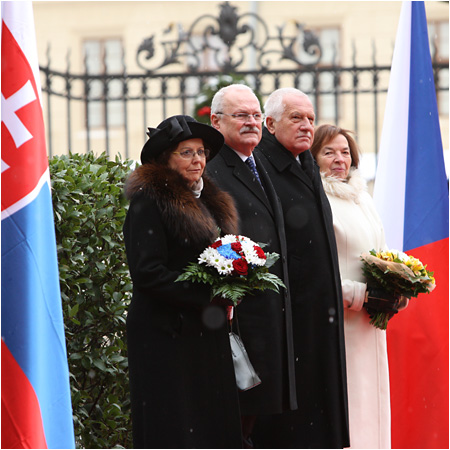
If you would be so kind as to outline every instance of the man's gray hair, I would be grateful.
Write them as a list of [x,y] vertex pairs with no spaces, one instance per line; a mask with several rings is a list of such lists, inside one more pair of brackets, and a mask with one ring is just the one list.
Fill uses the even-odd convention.
[[242,84],[232,84],[222,88],[218,91],[217,91],[212,100],[211,107],[211,114],[215,114],[218,112],[223,112],[224,106],[225,108],[224,101],[224,97],[227,92],[231,90],[235,90],[240,91],[238,90],[246,91],[252,93],[255,97],[257,99],[256,95],[255,95],[253,90],[249,86]]
[[282,115],[285,109],[286,105],[283,101],[285,96],[300,96],[304,97],[309,98],[305,93],[295,88],[288,87],[286,88],[281,88],[274,91],[268,98],[264,106],[264,113],[266,117],[268,116],[272,117],[276,121],[281,120]]

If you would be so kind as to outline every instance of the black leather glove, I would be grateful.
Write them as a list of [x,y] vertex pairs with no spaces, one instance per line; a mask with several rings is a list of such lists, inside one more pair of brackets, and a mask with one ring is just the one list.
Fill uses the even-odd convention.
[[368,286],[367,298],[364,306],[371,318],[377,313],[385,313],[389,315],[389,319],[393,317],[398,312],[399,300],[399,296],[386,291],[382,288],[376,287],[372,287]]

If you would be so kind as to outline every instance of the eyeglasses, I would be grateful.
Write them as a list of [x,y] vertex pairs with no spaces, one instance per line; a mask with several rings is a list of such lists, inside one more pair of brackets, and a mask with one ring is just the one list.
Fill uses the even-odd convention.
[[235,119],[240,122],[245,122],[249,121],[252,116],[257,122],[262,122],[264,119],[264,115],[260,113],[250,114],[246,113],[226,114],[228,113],[218,112],[214,114],[220,115],[224,115],[229,116]]
[[201,158],[208,158],[210,154],[210,150],[207,148],[201,149],[201,148],[196,151],[188,148],[180,152],[172,152],[175,154],[179,154],[181,158],[185,159],[186,160],[191,160],[197,155]]

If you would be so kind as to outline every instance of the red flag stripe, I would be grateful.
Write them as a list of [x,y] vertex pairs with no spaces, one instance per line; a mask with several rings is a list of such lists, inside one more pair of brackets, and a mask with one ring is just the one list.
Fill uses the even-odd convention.
[[6,345],[2,339],[1,346],[1,369],[2,375],[1,385],[2,393],[1,398],[2,402],[1,415],[1,448],[20,449],[18,448],[41,449],[47,448],[43,427],[39,403],[36,395],[32,386]]
[[443,240],[406,252],[428,263],[428,269],[439,268],[435,275],[437,288],[430,294],[420,294],[417,298],[411,299],[408,308],[390,320],[388,328],[388,353],[391,372],[395,371],[391,378],[392,444],[393,448],[448,448],[448,434],[449,412],[448,406],[449,392],[449,305],[448,301],[449,283],[447,274],[449,269],[449,239]]

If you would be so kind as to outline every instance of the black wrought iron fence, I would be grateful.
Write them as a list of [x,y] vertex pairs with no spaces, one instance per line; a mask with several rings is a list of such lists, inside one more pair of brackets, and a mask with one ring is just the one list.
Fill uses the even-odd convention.
[[[224,2],[218,17],[202,16],[195,20],[187,32],[179,28],[177,38],[167,39],[156,46],[154,36],[144,39],[136,54],[137,65],[143,70],[139,73],[128,73],[124,63],[121,73],[89,74],[87,68],[84,74],[74,74],[68,69],[64,72],[53,70],[49,58],[46,65],[40,65],[46,113],[47,143],[50,156],[70,150],[79,152],[92,150],[93,135],[97,141],[102,136],[105,151],[111,153],[112,130],[120,138],[123,157],[130,157],[130,137],[138,131],[142,144],[145,139],[145,131],[149,125],[156,126],[156,118],[161,119],[171,114],[194,114],[203,89],[227,74],[242,78],[257,91],[263,102],[272,91],[281,87],[295,87],[307,93],[314,103],[318,124],[323,120],[339,125],[344,116],[342,109],[346,109],[345,120],[358,135],[361,118],[370,118],[373,150],[377,150],[380,128],[380,97],[387,94],[390,66],[377,65],[375,49],[372,56],[372,66],[358,65],[355,51],[351,66],[344,67],[336,63],[337,54],[333,53],[330,64],[321,60],[322,48],[318,37],[299,23],[295,23],[295,30],[288,35],[283,26],[278,27],[275,35],[271,36],[265,22],[257,14],[248,13],[238,16],[234,7]],[[437,94],[448,90],[448,64],[434,61],[433,66]],[[55,148],[54,139],[56,122],[61,135],[61,127],[65,128],[65,143]],[[75,115],[78,123],[75,140],[73,126]],[[178,65],[183,68],[176,72],[169,71]],[[53,110],[58,98],[58,111]],[[208,22],[200,30],[203,22]]]

